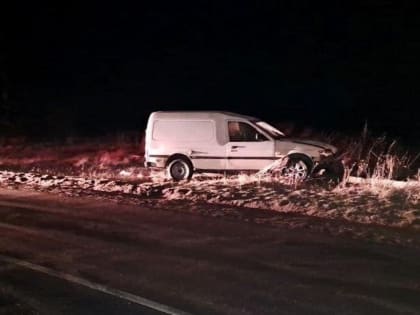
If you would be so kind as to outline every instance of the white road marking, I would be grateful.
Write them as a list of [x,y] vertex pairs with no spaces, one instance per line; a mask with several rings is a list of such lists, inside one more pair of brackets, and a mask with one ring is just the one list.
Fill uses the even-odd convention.
[[58,271],[42,266],[31,263],[30,262],[6,256],[0,254],[0,260],[7,263],[12,264],[38,272],[67,281],[68,282],[80,285],[91,289],[97,291],[143,306],[166,314],[175,315],[191,315],[191,314],[166,305],[123,291],[92,282],[82,278]]

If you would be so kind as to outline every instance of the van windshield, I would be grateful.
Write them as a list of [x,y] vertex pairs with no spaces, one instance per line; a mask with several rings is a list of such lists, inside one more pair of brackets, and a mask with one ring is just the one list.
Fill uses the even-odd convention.
[[262,129],[275,139],[281,139],[285,137],[285,134],[269,124],[263,121],[258,121],[254,122],[258,127]]

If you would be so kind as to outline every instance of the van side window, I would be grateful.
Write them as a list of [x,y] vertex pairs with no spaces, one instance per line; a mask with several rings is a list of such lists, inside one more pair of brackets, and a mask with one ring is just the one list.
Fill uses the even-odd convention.
[[232,142],[255,141],[264,141],[268,139],[253,127],[250,125],[246,123],[233,121],[229,121],[228,123],[229,141]]

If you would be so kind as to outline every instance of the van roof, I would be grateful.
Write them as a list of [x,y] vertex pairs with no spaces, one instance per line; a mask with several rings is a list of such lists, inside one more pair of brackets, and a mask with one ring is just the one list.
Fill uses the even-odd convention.
[[161,118],[180,119],[178,118],[187,119],[189,118],[194,119],[213,119],[217,118],[232,119],[238,118],[248,120],[260,120],[258,118],[226,111],[158,111],[151,113],[150,117],[155,119],[157,118]]

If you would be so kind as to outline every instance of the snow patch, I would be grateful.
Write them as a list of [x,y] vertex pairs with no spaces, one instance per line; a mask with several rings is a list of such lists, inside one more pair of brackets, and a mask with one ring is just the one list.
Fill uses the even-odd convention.
[[243,175],[229,178],[215,176],[206,178],[202,175],[190,181],[182,181],[177,183],[166,180],[162,172],[152,173],[147,182],[141,181],[132,181],[132,171],[127,169],[119,175],[129,177],[131,181],[100,178],[87,178],[68,176],[57,176],[32,173],[20,173],[8,171],[0,171],[0,186],[21,186],[39,190],[49,190],[60,191],[70,194],[81,191],[85,194],[99,192],[135,196],[142,198],[153,198],[162,203],[172,200],[185,200],[196,203],[202,203],[278,211],[284,213],[297,213],[321,218],[344,219],[348,221],[369,224],[376,224],[388,226],[408,226],[420,229],[420,182],[415,181],[402,184],[391,182],[367,182],[359,180],[344,187],[327,188],[316,185],[304,184],[299,186],[289,185],[278,180],[262,180],[261,178]]

